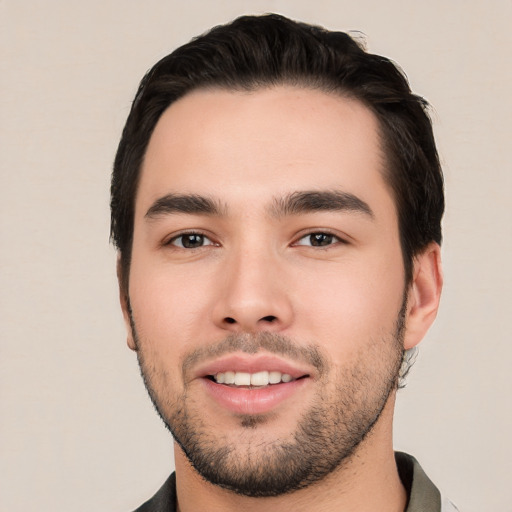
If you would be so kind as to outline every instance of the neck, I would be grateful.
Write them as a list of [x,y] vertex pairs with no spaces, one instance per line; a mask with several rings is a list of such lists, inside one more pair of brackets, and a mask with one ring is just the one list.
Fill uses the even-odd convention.
[[255,512],[271,510],[277,512],[304,512],[313,510],[321,512],[335,511],[366,512],[404,512],[406,504],[407,497],[397,471],[392,444],[392,417],[395,397],[391,397],[381,416],[371,432],[358,447],[351,457],[324,479],[301,490],[277,497],[257,498],[241,496],[206,482],[192,467],[180,448],[175,444],[176,479],[179,512],[190,512],[198,510],[207,510],[213,512],[236,512],[240,510]]

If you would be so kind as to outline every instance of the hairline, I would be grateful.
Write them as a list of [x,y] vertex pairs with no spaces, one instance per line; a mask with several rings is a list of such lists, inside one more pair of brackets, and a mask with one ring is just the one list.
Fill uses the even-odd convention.
[[394,172],[392,168],[395,164],[396,156],[391,154],[390,141],[385,132],[385,125],[376,109],[372,104],[351,91],[341,86],[337,86],[324,77],[304,76],[296,77],[282,77],[278,80],[255,80],[251,83],[236,82],[227,84],[220,79],[215,82],[198,84],[193,85],[163,108],[150,131],[134,183],[134,189],[132,207],[133,216],[132,227],[129,240],[128,255],[123,255],[123,251],[119,247],[118,252],[120,260],[121,279],[124,292],[128,297],[129,277],[134,237],[135,215],[135,207],[137,199],[140,181],[144,167],[148,148],[154,133],[162,117],[174,104],[191,95],[202,92],[254,93],[281,87],[293,87],[301,90],[318,91],[330,96],[357,102],[368,110],[373,116],[376,122],[378,147],[382,163],[380,170],[384,184],[391,196],[395,211],[399,236],[405,280],[407,286],[411,279],[411,270],[413,254],[409,262],[403,240],[403,236],[400,215],[400,210],[398,206],[399,197],[393,186],[392,181]]

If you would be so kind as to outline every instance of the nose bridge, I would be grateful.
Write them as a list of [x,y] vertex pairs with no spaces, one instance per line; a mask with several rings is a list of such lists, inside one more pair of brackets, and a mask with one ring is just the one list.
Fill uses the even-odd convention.
[[269,244],[251,243],[247,241],[232,249],[225,260],[222,293],[216,308],[216,321],[225,329],[236,331],[280,330],[286,327],[291,320],[292,308],[283,280],[279,254]]

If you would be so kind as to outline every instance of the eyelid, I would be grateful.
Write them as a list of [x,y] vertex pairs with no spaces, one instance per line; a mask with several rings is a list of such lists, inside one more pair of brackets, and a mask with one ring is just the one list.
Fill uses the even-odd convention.
[[161,245],[165,247],[169,247],[170,246],[174,248],[181,249],[189,251],[194,250],[191,248],[186,248],[181,245],[178,245],[173,242],[183,237],[193,235],[200,236],[211,243],[208,243],[194,249],[199,249],[208,246],[219,246],[219,244],[214,241],[212,236],[208,234],[203,231],[199,230],[189,229],[191,230],[184,230],[177,233],[172,234],[172,236],[166,237],[163,241]]
[[349,237],[340,234],[329,229],[321,228],[314,228],[306,231],[298,235],[295,240],[292,244],[294,246],[305,246],[316,247],[309,244],[304,244],[298,243],[302,240],[312,235],[319,234],[323,234],[331,236],[335,239],[334,243],[323,246],[317,246],[317,248],[327,248],[334,245],[339,244],[349,244]]

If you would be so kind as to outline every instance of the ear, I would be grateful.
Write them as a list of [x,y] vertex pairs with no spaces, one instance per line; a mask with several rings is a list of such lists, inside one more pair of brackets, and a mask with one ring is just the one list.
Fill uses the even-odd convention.
[[414,260],[413,277],[411,284],[409,285],[407,309],[406,328],[404,343],[404,348],[409,349],[415,346],[421,341],[432,324],[437,314],[443,282],[442,268],[441,263],[440,248],[437,243],[432,242],[422,253],[416,256]]
[[117,271],[118,284],[119,288],[119,293],[120,303],[122,311],[127,332],[127,344],[129,348],[135,351],[137,350],[134,338],[130,315],[130,308],[129,304],[128,291],[125,285],[126,281],[124,278],[124,274],[122,266],[120,253],[118,254],[116,267]]

